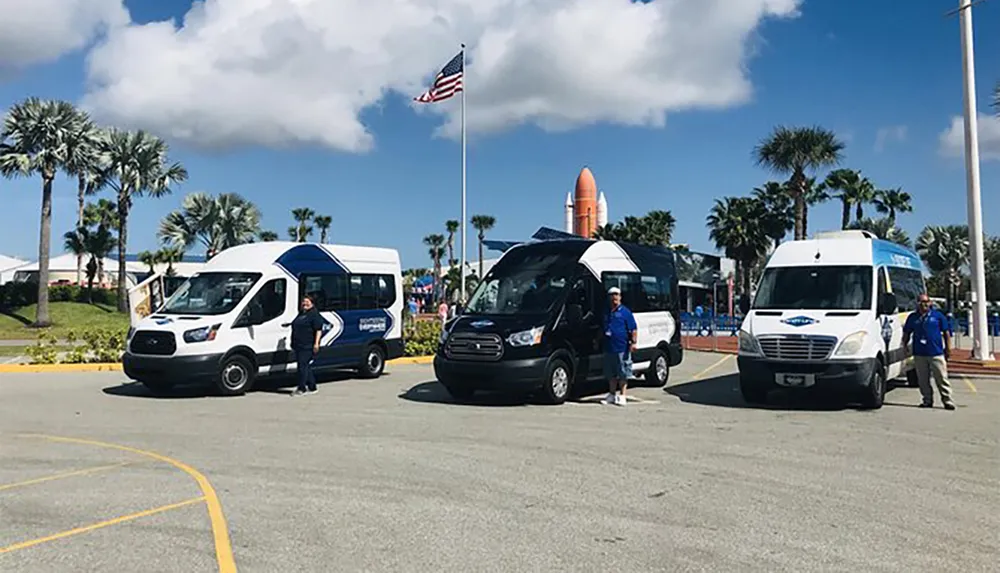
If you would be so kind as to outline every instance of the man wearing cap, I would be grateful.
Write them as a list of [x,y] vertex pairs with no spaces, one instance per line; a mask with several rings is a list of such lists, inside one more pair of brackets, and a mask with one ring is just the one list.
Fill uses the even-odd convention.
[[918,296],[918,309],[908,316],[903,328],[903,347],[907,348],[912,337],[912,355],[922,397],[921,408],[933,408],[933,390],[931,384],[932,376],[936,382],[945,410],[955,410],[950,383],[947,376],[947,360],[950,356],[950,339],[947,318],[938,310],[932,307],[927,293],[923,293]]
[[632,373],[631,353],[635,350],[637,341],[637,326],[632,312],[621,303],[621,290],[617,287],[613,287],[608,290],[610,301],[610,308],[605,325],[604,364],[604,372],[609,384],[609,393],[603,402],[622,406],[626,405],[626,396],[627,382]]

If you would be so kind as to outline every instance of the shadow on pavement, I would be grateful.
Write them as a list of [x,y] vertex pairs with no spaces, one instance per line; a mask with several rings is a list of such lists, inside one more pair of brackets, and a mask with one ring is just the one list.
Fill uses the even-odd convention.
[[[814,392],[791,392],[780,390],[774,390],[769,394],[767,404],[751,404],[746,402],[740,393],[738,374],[728,374],[666,387],[663,391],[677,397],[683,402],[712,406],[742,409],[821,411],[838,411],[855,408],[848,398],[837,394]],[[886,400],[885,406],[907,406],[904,404],[894,404]],[[888,392],[894,387],[889,385]]]
[[435,380],[417,384],[398,396],[401,399],[413,402],[445,404],[452,405],[504,407],[525,406],[534,402],[529,397],[510,393],[478,392],[469,398],[460,400],[452,397],[445,387]]
[[[109,395],[122,397],[156,399],[185,399],[221,397],[211,383],[179,383],[167,391],[154,392],[139,382],[129,381],[122,384],[103,388],[102,392]],[[274,375],[257,380],[251,392],[257,392],[290,395],[297,386],[297,378],[293,375]],[[344,371],[323,372],[316,375],[318,388],[330,383],[339,382],[356,378],[353,372]],[[389,376],[389,372],[382,375]]]

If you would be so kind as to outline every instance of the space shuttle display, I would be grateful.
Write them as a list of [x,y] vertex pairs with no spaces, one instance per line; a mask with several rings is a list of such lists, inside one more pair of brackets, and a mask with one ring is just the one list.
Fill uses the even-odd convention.
[[564,205],[565,231],[580,236],[592,238],[597,228],[608,224],[608,205],[606,197],[602,192],[599,197],[595,179],[589,168],[584,167],[580,173],[576,182],[575,194],[568,194]]

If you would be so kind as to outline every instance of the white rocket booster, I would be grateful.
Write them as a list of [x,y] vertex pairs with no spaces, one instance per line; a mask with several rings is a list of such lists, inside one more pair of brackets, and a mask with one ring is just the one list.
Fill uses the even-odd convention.
[[574,205],[572,195],[572,193],[568,192],[564,209],[565,213],[565,232],[572,234],[574,231]]
[[608,224],[608,204],[605,196],[603,192],[601,192],[599,198],[597,208],[597,222],[598,226],[602,227]]

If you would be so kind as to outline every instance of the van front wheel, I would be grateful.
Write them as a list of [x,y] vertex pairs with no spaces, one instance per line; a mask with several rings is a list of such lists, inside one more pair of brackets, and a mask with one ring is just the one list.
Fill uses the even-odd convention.
[[866,409],[879,409],[883,406],[886,389],[886,377],[884,369],[880,362],[876,364],[867,388],[862,398],[862,406]]
[[572,379],[572,372],[567,362],[561,358],[556,358],[550,362],[546,372],[545,382],[543,383],[542,392],[546,403],[556,405],[564,403],[569,395]]
[[216,380],[216,385],[221,394],[227,396],[244,395],[252,386],[256,372],[251,361],[246,357],[240,354],[235,354],[224,359]]

